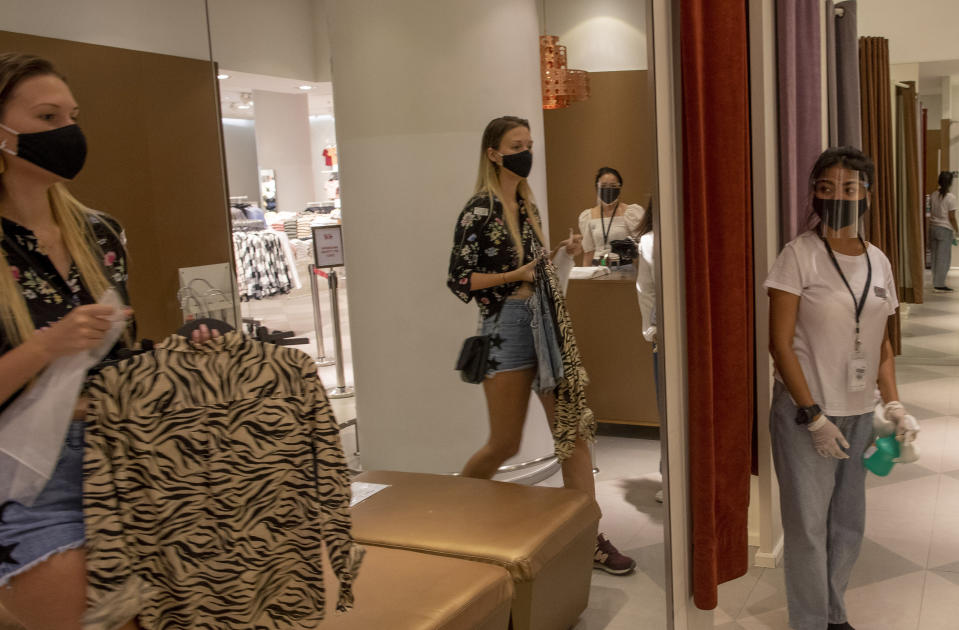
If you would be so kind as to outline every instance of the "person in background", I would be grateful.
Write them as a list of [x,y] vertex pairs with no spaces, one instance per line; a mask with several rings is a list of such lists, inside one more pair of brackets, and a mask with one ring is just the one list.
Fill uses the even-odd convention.
[[616,169],[604,166],[598,170],[595,179],[595,188],[597,196],[597,206],[581,211],[578,221],[580,231],[583,237],[583,266],[607,266],[616,277],[631,278],[635,275],[635,245],[631,239],[637,238],[637,229],[644,213],[643,208],[637,204],[626,204],[621,197],[623,182],[622,177]]
[[[637,269],[636,286],[642,321],[642,333],[645,340],[653,345],[652,359],[653,363],[653,374],[656,391],[657,409],[661,419],[664,415],[663,400],[658,372],[657,321],[657,293],[656,284],[658,276],[658,268],[652,217],[652,206],[650,202],[637,228],[638,241],[636,265]],[[661,487],[655,494],[656,501],[663,503],[663,490]],[[662,472],[662,462],[660,462],[660,472]]]
[[[474,193],[457,220],[447,282],[451,291],[465,303],[475,299],[480,311],[482,334],[493,336],[483,387],[488,406],[490,431],[488,441],[468,461],[461,472],[463,476],[490,479],[503,462],[517,453],[520,447],[531,391],[535,386],[539,361],[532,328],[533,316],[530,299],[535,289],[535,275],[539,257],[549,255],[538,212],[527,179],[532,167],[532,140],[528,121],[514,116],[504,116],[490,121],[483,133],[477,183]],[[562,463],[564,486],[584,491],[595,500],[595,488],[588,443],[577,435],[572,451]],[[594,567],[615,575],[624,575],[633,571],[636,562],[618,551],[603,533],[599,533],[594,554]],[[556,422],[556,399],[552,390],[538,395],[551,425]],[[580,253],[580,239],[572,235],[552,253],[570,257]],[[573,334],[571,328],[562,334]]]
[[934,291],[940,293],[950,293],[955,291],[946,285],[946,278],[951,265],[951,247],[956,244],[956,235],[959,230],[956,217],[956,197],[949,191],[953,182],[953,173],[944,171],[939,173],[938,182],[938,188],[930,197],[931,212],[929,222],[929,237],[932,256],[932,271]]
[[774,463],[780,486],[784,544],[785,577],[790,627],[799,630],[851,630],[843,598],[862,543],[865,523],[865,469],[862,456],[873,439],[874,390],[877,383],[885,407],[885,416],[897,424],[897,439],[906,444],[914,441],[919,426],[898,400],[893,351],[888,337],[887,322],[899,306],[890,262],[881,251],[861,238],[860,219],[869,208],[875,170],[872,161],[856,148],[844,147],[825,150],[814,164],[809,181],[812,205],[810,228],[785,246],[776,260],[764,285],[770,298],[770,350],[776,369],[770,424]]

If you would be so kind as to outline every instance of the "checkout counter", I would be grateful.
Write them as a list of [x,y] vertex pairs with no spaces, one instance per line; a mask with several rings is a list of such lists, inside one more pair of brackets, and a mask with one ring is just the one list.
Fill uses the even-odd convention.
[[566,294],[568,307],[582,360],[590,380],[586,393],[588,403],[598,422],[659,427],[660,421],[657,406],[652,356],[653,346],[642,336],[642,320],[636,292],[635,280],[604,276],[586,279],[577,279],[574,274],[569,281]]

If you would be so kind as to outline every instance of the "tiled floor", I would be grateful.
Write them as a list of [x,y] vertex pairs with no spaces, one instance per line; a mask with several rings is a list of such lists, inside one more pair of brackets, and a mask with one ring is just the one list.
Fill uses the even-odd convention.
[[[897,375],[900,397],[907,408],[921,423],[919,442],[922,456],[918,463],[896,466],[888,477],[867,477],[867,519],[865,540],[846,595],[850,623],[860,630],[948,630],[959,628],[959,294],[933,294],[928,286],[924,305],[911,305],[902,320],[904,354],[897,359]],[[782,568],[771,569],[753,568],[746,576],[720,587],[720,605],[715,614],[715,627],[727,630],[784,630],[788,628]],[[959,268],[950,273],[950,285],[959,286]]]

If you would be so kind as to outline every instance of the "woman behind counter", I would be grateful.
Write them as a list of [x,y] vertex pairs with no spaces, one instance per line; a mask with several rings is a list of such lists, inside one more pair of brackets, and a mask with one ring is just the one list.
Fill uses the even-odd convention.
[[605,166],[599,169],[596,175],[595,184],[597,195],[597,205],[581,212],[578,220],[580,231],[583,236],[583,266],[607,266],[617,276],[631,279],[635,274],[636,246],[628,240],[638,237],[638,228],[644,213],[643,208],[637,204],[627,204],[621,200],[623,181],[619,172],[613,168]]

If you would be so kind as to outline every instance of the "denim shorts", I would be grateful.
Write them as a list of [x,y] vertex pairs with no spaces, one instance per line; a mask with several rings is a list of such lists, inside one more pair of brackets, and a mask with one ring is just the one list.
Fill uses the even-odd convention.
[[537,356],[532,329],[532,312],[527,299],[507,299],[501,309],[498,322],[495,315],[482,320],[481,335],[493,334],[488,359],[486,377],[488,378],[498,373],[533,368],[537,366]]
[[15,575],[29,569],[57,553],[82,546],[85,536],[82,500],[82,474],[84,443],[84,421],[72,421],[55,469],[52,476],[31,507],[27,507],[17,502],[9,501],[0,506],[0,586],[4,585]]

